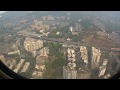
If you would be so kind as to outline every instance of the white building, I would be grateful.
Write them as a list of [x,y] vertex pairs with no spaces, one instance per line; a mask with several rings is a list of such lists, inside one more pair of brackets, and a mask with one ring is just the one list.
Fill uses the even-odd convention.
[[77,71],[76,70],[72,70],[68,69],[68,66],[63,66],[63,79],[76,79],[77,73]]
[[95,47],[92,47],[92,59],[91,63],[92,67],[99,67],[100,60],[101,54],[101,53],[100,49],[96,49]]
[[73,27],[69,27],[71,32],[73,31]]
[[88,64],[88,55],[87,48],[84,46],[80,46],[81,58],[83,59],[84,63]]
[[56,32],[56,35],[59,35],[60,33],[61,32]]
[[63,66],[63,78],[66,79],[76,79],[77,75],[76,67],[75,58],[75,50],[71,48],[68,48],[68,52],[67,50],[68,54],[68,57],[67,55],[68,59],[68,63],[67,66]]

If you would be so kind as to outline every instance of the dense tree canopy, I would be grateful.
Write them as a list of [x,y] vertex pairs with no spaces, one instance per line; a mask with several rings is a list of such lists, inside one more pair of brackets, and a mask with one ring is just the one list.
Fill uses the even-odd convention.
[[62,51],[61,50],[62,45],[58,43],[47,43],[47,44],[49,48],[49,52],[50,54],[48,55],[52,56],[56,56],[51,59],[53,60],[49,60],[49,61],[45,63],[46,67],[46,70],[43,76],[43,78],[51,78],[55,79],[62,78],[62,74],[61,71],[62,73],[62,68],[65,64],[65,57]]

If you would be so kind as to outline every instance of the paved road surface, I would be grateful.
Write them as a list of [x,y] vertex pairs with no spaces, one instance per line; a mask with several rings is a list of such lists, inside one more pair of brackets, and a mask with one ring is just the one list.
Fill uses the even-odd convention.
[[[18,35],[26,36],[27,38],[27,36],[37,39],[39,39],[52,42],[59,42],[59,43],[67,45],[71,47],[76,47],[83,46],[90,47],[94,47],[92,45],[88,45],[80,43],[68,41],[62,40],[64,39],[60,39],[52,38],[42,37],[42,35],[31,32],[29,32],[24,30],[19,32],[18,31]],[[120,49],[114,48],[116,49],[107,48],[94,46],[96,47],[94,48],[98,48],[105,51],[118,52],[120,52]]]

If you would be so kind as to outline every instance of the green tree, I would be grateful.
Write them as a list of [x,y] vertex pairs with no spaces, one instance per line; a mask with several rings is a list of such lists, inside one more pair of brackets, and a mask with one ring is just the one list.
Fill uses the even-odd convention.
[[46,70],[43,75],[43,78],[47,78],[58,79],[62,78],[62,68],[65,64],[66,62],[65,61],[65,57],[62,51],[61,50],[62,45],[58,43],[49,43],[48,47],[49,45],[49,49],[50,55],[54,56],[56,57],[54,57],[50,60],[47,62],[45,62]]
[[54,61],[52,61],[46,62],[45,66],[46,64],[46,70],[43,75],[43,78],[58,79],[61,79],[62,77],[62,71],[63,69],[62,68],[65,64],[65,57],[59,56],[60,57],[55,57]]
[[78,36],[73,36],[72,41],[77,42],[80,40],[80,36],[76,35]]
[[1,37],[0,40],[0,42],[4,42],[4,38]]
[[49,46],[49,55],[53,55],[58,56],[60,55],[61,51],[62,44],[56,43],[49,43],[48,48]]

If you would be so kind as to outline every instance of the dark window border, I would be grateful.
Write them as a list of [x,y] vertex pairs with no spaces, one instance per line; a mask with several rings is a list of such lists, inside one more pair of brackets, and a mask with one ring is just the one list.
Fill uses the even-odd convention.
[[[17,74],[11,70],[5,65],[4,65],[2,61],[0,59],[0,79],[28,79],[24,77],[18,74]],[[107,79],[119,79],[120,77],[120,72],[119,72],[113,76]]]
[[11,70],[4,64],[3,63],[0,59],[0,77],[4,79],[26,79],[26,78],[18,74],[17,74]]

